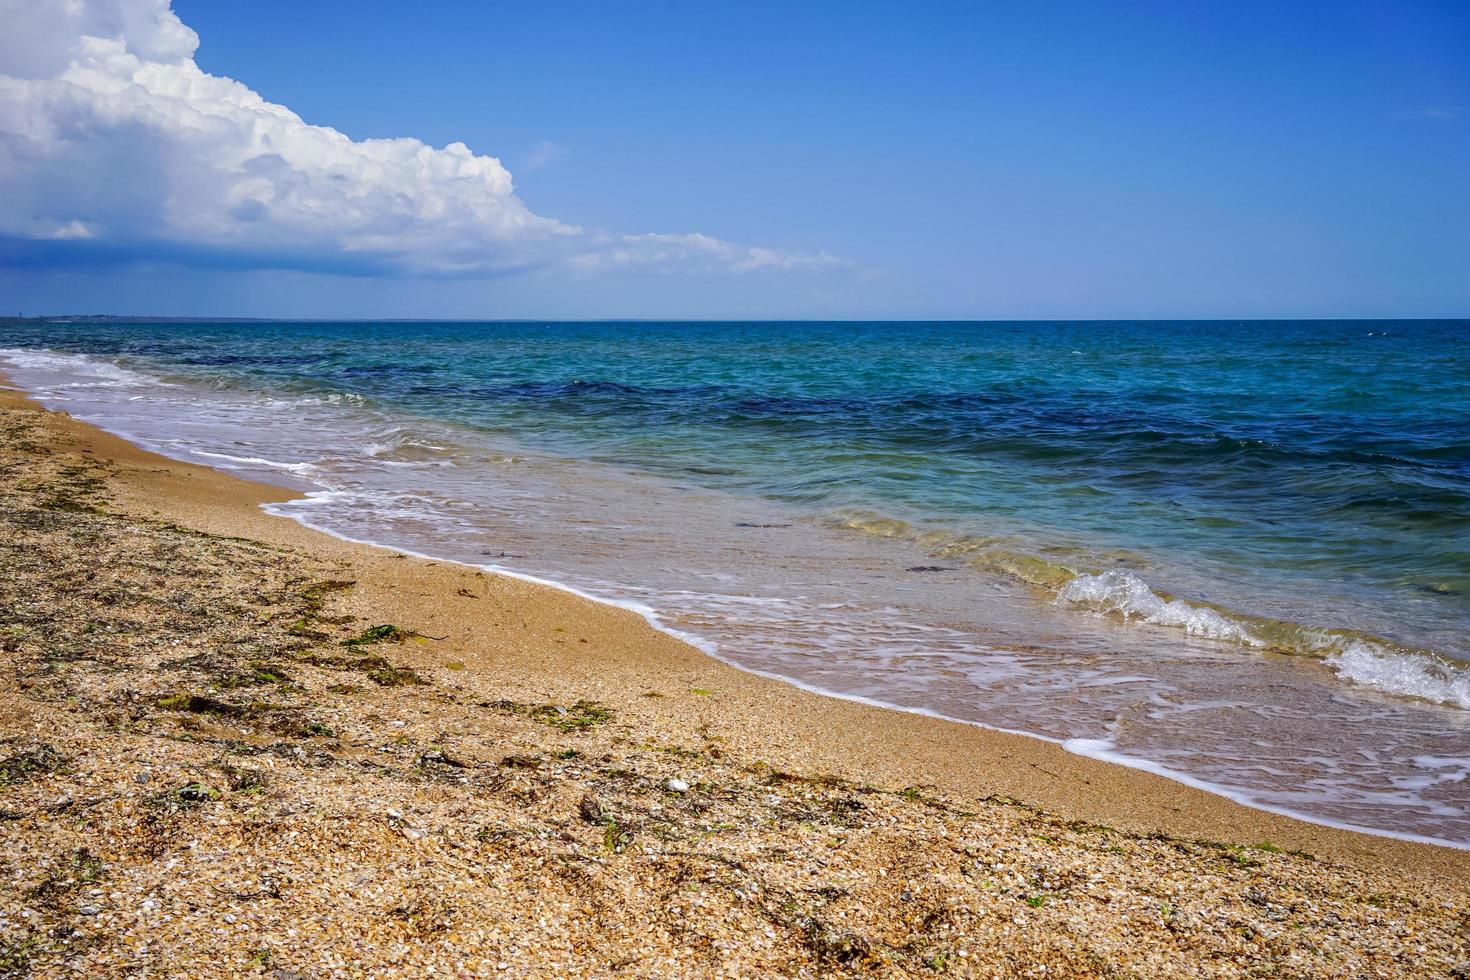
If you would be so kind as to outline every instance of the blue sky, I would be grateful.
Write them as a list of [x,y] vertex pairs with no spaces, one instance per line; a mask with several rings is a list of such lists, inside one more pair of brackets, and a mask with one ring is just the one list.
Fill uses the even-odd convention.
[[[1470,3],[675,4],[289,3],[174,0],[173,13],[199,36],[192,62],[353,141],[406,137],[498,159],[511,178],[475,162],[485,195],[461,198],[463,181],[421,189],[412,153],[388,169],[308,155],[276,168],[234,154],[203,167],[199,133],[157,128],[158,106],[131,106],[126,127],[111,103],[66,107],[101,119],[20,183],[0,251],[0,303],[15,309],[277,316],[1076,317],[1470,315]],[[144,37],[134,19],[103,10],[89,22],[40,25],[46,44],[68,32],[111,36],[174,71],[183,48]],[[312,189],[366,181],[364,191],[324,205]],[[115,179],[133,189],[116,201],[94,188]],[[448,203],[449,217],[431,217],[416,195]],[[379,201],[371,215],[344,212],[367,194]],[[23,71],[44,83],[66,59]],[[7,16],[41,23],[28,3]]]

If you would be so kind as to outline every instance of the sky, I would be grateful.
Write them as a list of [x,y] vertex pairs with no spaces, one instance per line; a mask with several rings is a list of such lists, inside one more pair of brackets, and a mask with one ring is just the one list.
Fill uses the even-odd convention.
[[0,0],[0,311],[295,317],[1032,318],[1470,316],[1470,3],[1453,2],[779,3],[546,3],[151,0]]

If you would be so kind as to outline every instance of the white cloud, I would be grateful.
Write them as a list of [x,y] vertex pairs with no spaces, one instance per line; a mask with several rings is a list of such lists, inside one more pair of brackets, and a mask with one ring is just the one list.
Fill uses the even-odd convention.
[[[0,0],[0,202],[0,235],[21,239],[100,243],[123,255],[157,250],[178,256],[282,268],[334,268],[409,274],[480,275],[556,264],[591,271],[634,265],[676,270],[745,272],[763,269],[807,269],[838,265],[832,258],[735,245],[702,235],[622,235],[588,230],[535,214],[515,195],[512,176],[496,157],[475,154],[461,142],[435,149],[413,138],[354,140],[331,128],[309,125],[284,106],[270,103],[239,81],[202,72],[192,58],[199,38],[170,9],[169,0]],[[532,156],[543,165],[560,150],[547,143]]]
[[749,272],[763,270],[810,270],[846,266],[844,262],[825,253],[796,253],[765,248],[736,245],[698,233],[682,234],[649,233],[602,236],[599,247],[576,256],[571,263],[584,270],[591,271],[622,267],[693,268],[699,271],[726,270],[736,272]]
[[540,140],[525,157],[523,170],[538,170],[560,159],[565,156],[565,150],[562,146],[551,140]]

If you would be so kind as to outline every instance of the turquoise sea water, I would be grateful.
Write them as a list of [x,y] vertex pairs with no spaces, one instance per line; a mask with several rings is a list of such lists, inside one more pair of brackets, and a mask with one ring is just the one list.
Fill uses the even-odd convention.
[[292,515],[342,534],[534,574],[647,608],[736,663],[831,691],[1061,739],[1078,749],[1160,769],[1265,806],[1400,833],[1470,842],[1470,321],[938,323],[54,323],[0,322],[0,367],[44,398],[165,452],[249,471],[315,493]]

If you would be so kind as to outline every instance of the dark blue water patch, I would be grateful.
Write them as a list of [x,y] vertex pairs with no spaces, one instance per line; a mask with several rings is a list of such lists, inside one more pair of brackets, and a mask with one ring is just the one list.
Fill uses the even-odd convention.
[[438,370],[434,365],[420,364],[407,364],[397,361],[389,361],[369,364],[352,364],[339,369],[333,374],[346,379],[367,377],[377,375],[394,378],[433,374]]
[[[634,385],[604,379],[580,379],[480,385],[451,381],[413,384],[408,391],[415,396],[439,396],[496,406],[512,403],[570,415],[627,416],[630,422],[656,423],[673,420],[685,425],[780,427],[790,437],[816,433],[825,439],[844,434],[871,445],[985,455],[1001,453],[1060,458],[1072,453],[1126,455],[1148,450],[1168,465],[1210,464],[1219,459],[1234,459],[1260,466],[1275,466],[1288,457],[1351,464],[1470,467],[1470,445],[1446,424],[1429,424],[1427,433],[1395,433],[1377,420],[1340,414],[1236,424],[1236,431],[1222,432],[1212,420],[1112,403],[1104,392],[1084,392],[1058,396],[1049,392],[913,392],[838,396],[748,395],[716,385]],[[372,366],[347,366],[329,377],[348,379],[377,373],[399,375],[433,373],[433,366]]]
[[211,354],[178,354],[175,361],[182,366],[221,367],[296,367],[319,363],[319,358],[313,355],[251,353],[215,353]]

